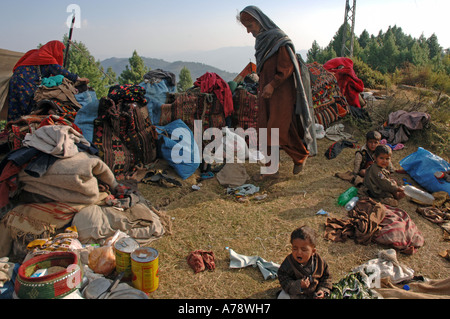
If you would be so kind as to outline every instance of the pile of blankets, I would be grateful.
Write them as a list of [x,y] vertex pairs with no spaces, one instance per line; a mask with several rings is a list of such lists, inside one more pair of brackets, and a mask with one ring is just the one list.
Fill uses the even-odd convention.
[[142,243],[147,243],[162,236],[165,230],[159,214],[133,187],[118,183],[111,169],[97,155],[97,149],[70,125],[43,125],[33,133],[29,133],[25,136],[22,147],[7,154],[0,164],[1,213],[0,218],[0,257],[8,256],[15,245],[20,247],[37,238],[48,238],[58,231],[71,225],[78,229],[79,240],[82,244],[95,243],[110,237],[119,229]]
[[325,226],[325,238],[332,241],[339,242],[344,242],[348,239],[354,239],[356,243],[365,245],[374,242],[386,246],[394,248],[405,254],[412,254],[416,252],[418,248],[422,247],[424,243],[424,238],[413,221],[407,213],[401,209],[392,207],[376,202],[370,198],[361,198],[357,203],[353,210],[348,212],[349,219],[327,218]]

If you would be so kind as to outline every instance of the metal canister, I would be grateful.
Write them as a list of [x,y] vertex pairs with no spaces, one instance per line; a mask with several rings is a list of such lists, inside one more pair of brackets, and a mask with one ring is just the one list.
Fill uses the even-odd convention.
[[157,250],[153,248],[147,247],[140,247],[134,251],[131,255],[132,281],[133,287],[142,291],[146,293],[150,293],[154,291],[158,288],[159,282],[158,266],[159,260],[159,254]]
[[127,281],[131,280],[132,276],[131,263],[131,253],[135,251],[140,246],[137,241],[130,237],[125,237],[116,241],[114,245],[115,254],[116,260],[116,271],[119,273],[124,272],[123,280]]

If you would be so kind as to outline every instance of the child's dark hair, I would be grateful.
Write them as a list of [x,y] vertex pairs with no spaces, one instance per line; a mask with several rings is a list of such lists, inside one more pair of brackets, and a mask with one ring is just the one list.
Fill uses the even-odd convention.
[[366,137],[366,141],[372,140],[376,140],[380,141],[381,139],[381,133],[380,133],[377,131],[369,131],[368,133],[367,131]]
[[392,148],[387,145],[378,145],[375,150],[374,153],[375,158],[381,154],[387,154],[391,155],[392,153]]
[[316,245],[316,235],[313,229],[307,226],[303,226],[294,230],[291,234],[291,243],[292,243],[294,239],[300,239],[309,241],[311,245],[315,247]]

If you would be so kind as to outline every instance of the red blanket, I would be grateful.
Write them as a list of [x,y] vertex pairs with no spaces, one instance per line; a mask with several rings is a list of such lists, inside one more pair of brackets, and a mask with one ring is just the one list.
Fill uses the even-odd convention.
[[225,117],[230,116],[233,112],[233,99],[231,91],[228,84],[221,77],[215,73],[206,72],[206,73],[197,79],[194,85],[200,87],[202,93],[209,93],[214,92],[217,98],[222,104],[224,109]]
[[359,100],[359,95],[364,89],[364,85],[361,79],[359,79],[353,69],[353,61],[348,58],[341,57],[339,58],[335,58],[330,60],[323,65],[324,68],[335,75],[339,86],[343,95],[345,96],[349,104],[355,107],[361,108]]

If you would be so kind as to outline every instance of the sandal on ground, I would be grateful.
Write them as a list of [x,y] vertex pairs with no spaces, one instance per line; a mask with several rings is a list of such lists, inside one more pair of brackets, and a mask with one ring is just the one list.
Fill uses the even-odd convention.
[[209,179],[214,177],[214,173],[213,173],[209,171],[210,172],[205,172],[201,174],[201,179],[204,180]]

